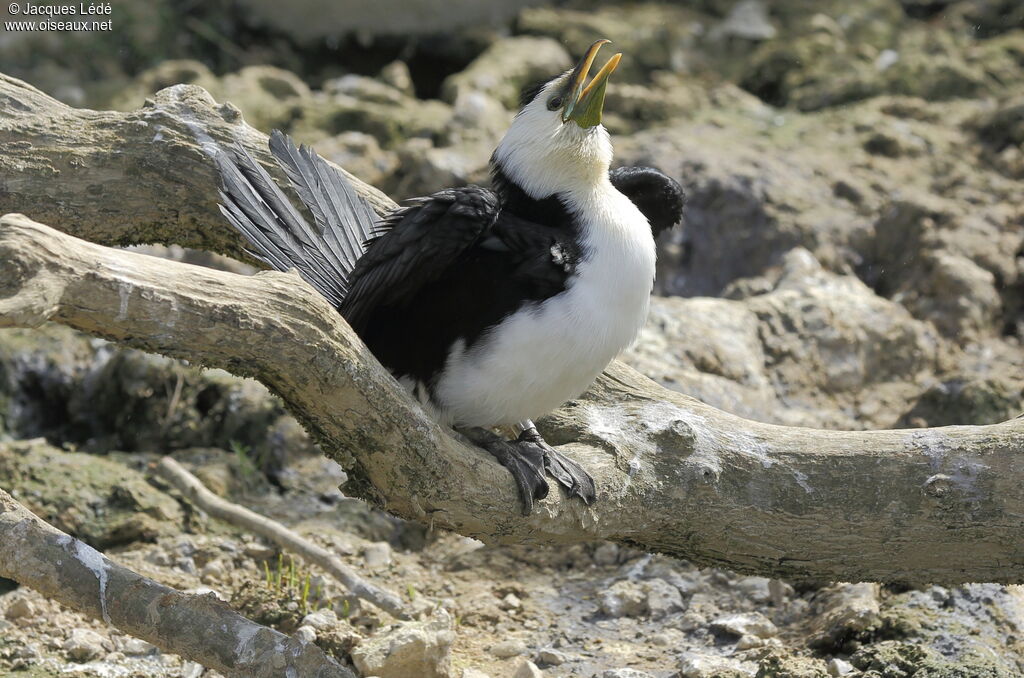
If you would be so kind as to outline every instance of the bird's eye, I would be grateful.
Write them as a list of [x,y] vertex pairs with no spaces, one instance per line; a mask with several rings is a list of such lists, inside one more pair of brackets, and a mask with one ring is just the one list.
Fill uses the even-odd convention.
[[547,106],[548,110],[552,111],[556,110],[561,107],[562,103],[562,96],[556,96],[548,101]]

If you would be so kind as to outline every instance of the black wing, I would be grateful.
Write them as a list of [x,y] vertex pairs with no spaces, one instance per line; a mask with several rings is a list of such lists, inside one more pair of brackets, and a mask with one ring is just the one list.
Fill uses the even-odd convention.
[[215,155],[222,179],[221,210],[227,218],[248,240],[252,247],[251,254],[279,271],[294,269],[336,307],[340,306],[348,290],[347,278],[363,250],[363,242],[372,234],[376,217],[369,205],[358,196],[348,180],[307,146],[297,148],[287,136],[276,130],[271,135],[269,147],[279,166],[284,170],[303,203],[308,207],[314,218],[315,227],[307,222],[263,168],[240,146]]
[[358,260],[349,278],[350,288],[340,310],[352,327],[359,331],[368,313],[378,306],[413,298],[424,285],[440,278],[464,252],[478,242],[492,227],[498,218],[500,207],[498,197],[490,190],[475,186],[440,191],[426,198],[418,198],[384,218],[378,228],[382,233],[366,243],[366,253]]
[[681,222],[686,197],[680,185],[673,179],[656,168],[644,167],[622,167],[611,171],[609,176],[614,187],[629,198],[648,219],[655,237],[665,230],[670,229]]

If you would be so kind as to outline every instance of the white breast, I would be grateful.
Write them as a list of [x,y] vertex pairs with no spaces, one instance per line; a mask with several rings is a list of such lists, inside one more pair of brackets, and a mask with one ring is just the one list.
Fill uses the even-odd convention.
[[580,215],[586,215],[583,225],[584,257],[564,292],[542,302],[530,305],[509,316],[467,351],[461,343],[450,351],[445,370],[435,389],[435,403],[444,419],[457,425],[474,426],[509,425],[550,412],[568,400],[579,396],[596,378],[612,359],[633,341],[646,318],[655,269],[655,247],[648,222],[631,201],[606,183],[593,190],[571,197],[568,205]]

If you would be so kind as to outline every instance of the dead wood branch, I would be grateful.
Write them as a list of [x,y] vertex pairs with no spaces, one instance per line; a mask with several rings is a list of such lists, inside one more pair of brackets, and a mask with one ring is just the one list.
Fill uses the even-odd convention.
[[[283,177],[269,155],[266,136],[245,123],[238,109],[229,103],[219,105],[200,87],[181,85],[162,90],[140,110],[127,113],[75,109],[51,98],[25,83],[0,73],[0,213],[21,212],[79,237],[109,245],[159,243],[204,249],[248,260],[238,238],[224,227],[217,207],[219,178],[210,154],[217,145],[241,144],[279,179]],[[374,188],[356,181],[359,191],[380,211],[390,209],[394,203]]]
[[0,326],[33,326],[51,320],[128,345],[254,376],[280,395],[327,452],[349,468],[356,490],[397,514],[493,542],[560,544],[595,539],[611,539],[705,563],[776,577],[917,582],[1024,581],[1024,543],[1018,516],[1024,514],[1024,485],[1019,474],[1024,451],[1024,418],[990,426],[889,431],[837,432],[775,426],[740,419],[663,388],[615,363],[584,397],[567,405],[546,421],[546,436],[581,461],[597,479],[600,500],[590,508],[553,492],[528,518],[519,516],[512,479],[486,454],[463,443],[431,422],[368,352],[334,310],[296,275],[273,273],[244,277],[114,250],[73,238],[17,214],[0,218]]
[[265,537],[285,549],[322,568],[338,580],[354,595],[401,619],[409,618],[399,597],[395,594],[366,581],[332,554],[279,523],[255,512],[219,497],[205,487],[198,479],[170,457],[165,457],[156,465],[156,473],[181,492],[200,509],[217,518],[246,529],[255,534]]
[[0,490],[0,575],[12,579],[80,612],[102,620],[131,635],[229,676],[249,678],[275,678],[285,675],[307,676],[319,678],[355,678],[354,674],[328,657],[314,644],[306,644],[242,617],[213,595],[192,595],[183,593],[140,575],[108,559],[88,545],[58,530],[34,515],[4,491]]

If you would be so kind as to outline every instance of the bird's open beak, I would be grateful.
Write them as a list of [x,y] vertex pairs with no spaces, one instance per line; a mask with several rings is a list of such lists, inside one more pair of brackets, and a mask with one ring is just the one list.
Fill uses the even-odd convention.
[[601,124],[607,81],[621,59],[621,53],[614,54],[597,73],[588,85],[584,86],[589,72],[598,52],[603,45],[611,42],[606,39],[601,39],[592,44],[575,68],[570,79],[569,88],[562,114],[563,122],[575,121],[581,128],[589,128]]

